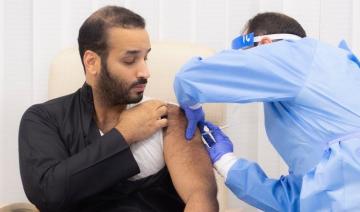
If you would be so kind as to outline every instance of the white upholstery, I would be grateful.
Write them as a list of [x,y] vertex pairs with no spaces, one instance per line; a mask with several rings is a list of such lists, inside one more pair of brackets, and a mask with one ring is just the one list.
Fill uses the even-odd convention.
[[48,85],[48,95],[49,99],[62,96],[68,94],[75,92],[77,89],[81,87],[85,80],[85,76],[78,51],[76,48],[69,48],[65,49],[58,54],[52,62],[50,69]]
[[3,205],[3,207],[0,203],[0,212],[38,212],[38,210],[35,206],[30,203],[22,202],[16,202],[18,203],[14,203]]

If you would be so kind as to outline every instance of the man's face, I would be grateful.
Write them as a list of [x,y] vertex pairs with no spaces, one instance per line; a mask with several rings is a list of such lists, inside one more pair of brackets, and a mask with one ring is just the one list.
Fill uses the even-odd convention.
[[97,90],[104,104],[111,106],[123,104],[137,103],[143,98],[143,94],[147,81],[150,76],[146,62],[148,54],[150,50],[150,43],[148,35],[145,29],[126,29],[118,27],[115,27],[108,30],[108,38],[107,42],[108,46],[108,54],[107,58],[101,58],[101,70],[97,80]]

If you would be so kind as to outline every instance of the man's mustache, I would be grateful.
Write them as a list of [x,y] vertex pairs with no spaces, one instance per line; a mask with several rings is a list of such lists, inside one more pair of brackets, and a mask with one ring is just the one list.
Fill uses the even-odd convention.
[[147,84],[147,79],[143,78],[141,78],[139,79],[131,85],[131,88],[136,86],[139,85],[143,84]]

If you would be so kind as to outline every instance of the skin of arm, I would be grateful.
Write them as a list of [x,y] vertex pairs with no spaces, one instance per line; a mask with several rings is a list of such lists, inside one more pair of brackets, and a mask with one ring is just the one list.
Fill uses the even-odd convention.
[[187,141],[184,136],[187,122],[183,112],[179,107],[169,104],[168,107],[168,126],[164,131],[164,155],[165,161],[175,188],[180,196],[186,204],[185,211],[208,211],[210,212],[219,210],[218,202],[216,197],[217,193],[217,188],[214,174],[211,162],[201,138],[199,129],[191,141]]

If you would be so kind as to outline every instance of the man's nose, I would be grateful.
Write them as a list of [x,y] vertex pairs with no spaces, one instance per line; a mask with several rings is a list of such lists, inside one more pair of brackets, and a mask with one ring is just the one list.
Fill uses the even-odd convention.
[[138,76],[136,77],[140,78],[143,78],[148,79],[150,77],[150,73],[147,63],[146,65],[146,61],[144,61],[142,65],[141,66],[140,68],[139,66]]

